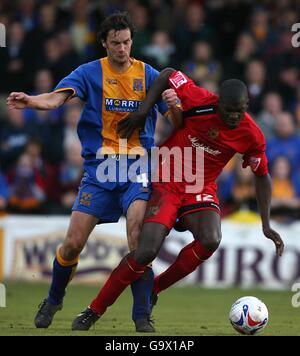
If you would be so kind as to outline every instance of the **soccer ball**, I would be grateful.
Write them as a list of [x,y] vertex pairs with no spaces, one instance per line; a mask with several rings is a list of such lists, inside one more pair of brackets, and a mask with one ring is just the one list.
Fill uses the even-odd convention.
[[262,301],[255,297],[251,296],[246,296],[237,300],[232,306],[229,315],[229,319],[234,329],[243,334],[249,335],[253,335],[263,330],[266,326],[268,322],[268,310],[266,306]]

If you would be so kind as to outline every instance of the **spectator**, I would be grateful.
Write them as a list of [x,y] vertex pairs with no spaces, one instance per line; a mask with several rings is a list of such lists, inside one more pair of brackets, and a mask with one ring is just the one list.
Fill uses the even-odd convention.
[[238,36],[245,31],[245,24],[248,24],[252,9],[255,6],[256,2],[245,1],[227,0],[211,0],[203,2],[207,10],[207,17],[211,27],[217,31],[217,40],[215,48],[215,53],[217,53],[219,59],[223,62],[225,58],[231,57],[234,52]]
[[42,151],[42,145],[41,141],[37,138],[30,138],[30,139],[27,144],[25,150],[25,152],[28,156],[30,158],[32,167],[41,173],[41,175],[45,175],[45,172],[44,163],[41,155]]
[[83,172],[82,166],[83,164],[83,160],[81,156],[81,146],[80,142],[75,141],[73,142],[69,142],[66,148],[65,156],[66,156],[65,162],[63,163],[61,167],[59,179],[61,188],[61,199],[62,213],[69,214],[77,196],[78,192],[78,188]]
[[34,77],[34,88],[31,93],[33,94],[31,95],[36,95],[48,92],[50,90],[53,88],[54,82],[52,72],[47,69],[41,69],[36,72],[36,73]]
[[61,43],[58,37],[56,36],[46,40],[43,47],[43,51],[41,56],[39,57],[40,59],[39,67],[48,68],[51,72],[54,78],[55,83],[62,76],[66,74],[68,70],[76,69],[74,67],[70,68],[69,66],[69,62],[67,62],[65,67],[64,58],[65,52],[60,43]]
[[299,178],[296,174],[292,175],[292,168],[290,163],[288,159],[284,156],[278,156],[274,161],[271,168],[271,171],[273,186],[272,196],[271,213],[273,217],[284,219],[288,216],[294,218],[300,218],[300,183]]
[[282,100],[279,94],[275,92],[268,92],[263,98],[263,108],[261,112],[257,116],[256,120],[258,124],[262,130],[266,138],[266,139],[271,139],[274,135],[275,118],[283,109],[283,105]]
[[20,22],[25,30],[28,31],[32,30],[36,25],[35,5],[35,1],[33,0],[18,0],[17,3],[18,3],[16,16],[16,20]]
[[257,114],[262,108],[262,99],[267,90],[268,90],[266,82],[266,70],[265,66],[263,62],[258,60],[251,60],[247,65],[246,69],[245,78],[249,93],[249,111],[253,114]]
[[27,125],[25,123],[22,111],[16,110],[8,110],[8,121],[5,127],[0,133],[0,160],[3,170],[6,171],[17,161],[19,157],[23,152],[30,137],[34,134],[34,130]]
[[255,190],[253,176],[250,167],[242,168],[240,160],[237,160],[233,173],[232,189],[231,192],[232,197],[233,211],[237,211],[241,209],[245,209],[255,211],[257,210],[257,207],[255,195]]
[[57,18],[56,16],[57,10],[55,6],[49,3],[45,3],[40,6],[38,11],[37,18],[37,25],[33,30],[28,33],[28,43],[30,50],[31,56],[33,63],[32,63],[36,69],[40,63],[39,62],[41,55],[40,51],[44,44],[49,38],[54,37],[57,30]]
[[[94,47],[96,25],[108,14],[118,10],[131,12],[138,31],[135,38],[134,56],[142,58],[160,68],[168,66],[183,68],[205,88],[215,93],[219,79],[240,78],[247,82],[250,94],[250,108],[267,139],[267,151],[271,166],[277,157],[283,155],[290,161],[293,173],[300,170],[300,68],[300,48],[291,47],[291,25],[298,21],[297,1],[290,0],[276,1],[235,1],[218,0],[206,1],[174,0],[170,1],[118,0],[93,1],[83,0],[49,1],[20,0],[16,1],[0,0],[0,22],[7,28],[7,47],[0,50],[0,95],[6,96],[10,90],[28,91],[32,94],[51,92],[54,84],[79,65],[82,60],[92,60],[104,56],[105,50],[101,47]],[[74,126],[81,106],[73,107],[74,99],[64,108],[47,112],[25,109],[23,114],[3,111],[0,96],[0,154],[1,166],[5,174],[14,166],[21,155],[26,152],[36,155],[36,165],[43,171],[47,178],[46,191],[48,207],[54,202],[56,207],[50,212],[61,211],[60,173],[67,147],[78,140]],[[229,209],[233,207],[232,187],[234,175],[230,168],[223,176],[221,186],[225,185],[224,190]],[[157,122],[156,139],[158,143],[173,129],[159,118]],[[40,144],[32,142],[38,135],[42,146],[42,154],[38,153]],[[196,46],[196,55],[192,55]],[[141,49],[147,51],[141,55]],[[224,64],[223,70],[220,63]]]
[[132,56],[136,58],[143,58],[142,48],[143,48],[150,43],[151,35],[151,33],[149,29],[149,25],[150,19],[148,9],[144,6],[140,4],[133,8],[132,17],[133,23],[135,24],[137,31],[135,34],[134,39],[134,43],[132,51]]
[[232,78],[243,78],[246,68],[247,63],[253,59],[255,55],[256,51],[256,45],[255,41],[253,37],[250,33],[244,33],[240,34],[237,41],[233,56],[229,56],[229,57],[225,63],[225,67],[223,75],[224,80]]
[[96,28],[96,24],[94,18],[91,13],[90,2],[87,0],[75,0],[72,9],[72,18],[71,23],[69,29],[73,42],[76,51],[81,61],[85,61],[86,59],[94,56],[95,52],[96,35],[95,34]]
[[171,33],[173,29],[174,25],[176,25],[177,21],[174,17],[175,16],[174,12],[171,17],[173,21],[170,21],[170,17],[171,11],[175,11],[176,1],[173,0],[172,3],[162,0],[155,0],[149,2],[151,20],[153,28],[157,29],[164,32]]
[[[278,89],[284,101],[286,107],[291,107],[291,106],[294,101],[295,103],[297,90],[300,85],[300,76],[299,65],[299,61],[297,65],[290,64],[280,70],[279,74],[279,78]],[[299,56],[299,60],[300,62],[300,58]]]
[[221,79],[222,73],[222,68],[220,63],[214,59],[211,46],[208,42],[198,41],[194,45],[193,52],[193,56],[192,61],[188,61],[185,66],[185,72],[195,81],[199,84],[205,82],[203,81],[208,81],[217,82]]
[[[26,125],[34,130],[33,137],[39,136],[43,146],[42,157],[48,162],[59,165],[63,158],[63,140],[64,130],[62,118],[64,108],[59,108],[51,111],[35,110],[27,108],[23,111],[24,114]],[[32,94],[36,95],[51,91],[53,87],[53,78],[50,71],[44,69],[36,72],[35,83],[35,87]]]
[[296,99],[292,104],[291,106],[291,110],[293,114],[296,119],[297,126],[298,130],[299,133],[300,129],[300,84],[297,90]]
[[8,180],[10,188],[9,210],[13,212],[24,213],[34,213],[41,212],[42,204],[45,200],[44,180],[41,174],[34,166],[31,158],[28,153],[23,153],[20,157],[15,166],[8,174]]
[[250,21],[249,32],[254,38],[256,42],[257,53],[262,57],[267,51],[276,41],[276,33],[272,29],[270,22],[269,16],[269,12],[261,7],[253,10],[252,16]]
[[71,144],[76,143],[80,145],[80,143],[77,132],[77,126],[81,113],[82,109],[82,105],[80,104],[80,100],[75,98],[70,102],[67,104],[66,109],[64,114],[64,118],[65,126],[64,131],[63,146],[65,151]]
[[9,197],[9,189],[6,178],[5,177],[0,170],[0,213],[6,209]]
[[28,88],[28,80],[30,77],[31,72],[31,68],[30,64],[32,60],[30,57],[30,51],[28,51],[27,46],[28,43],[25,38],[26,34],[24,29],[21,23],[17,22],[14,22],[9,25],[8,29],[7,38],[7,45],[3,50],[1,47],[1,67],[4,68],[1,79],[0,83],[1,87],[1,92],[6,91],[8,92],[13,89],[20,88]]
[[66,31],[62,31],[57,34],[57,40],[61,50],[61,60],[64,66],[64,70],[67,74],[68,73],[78,66],[80,64],[79,61],[79,57],[76,51],[75,52],[75,47],[72,41],[72,39],[70,33]]
[[173,56],[175,52],[175,46],[171,41],[168,33],[164,31],[156,31],[152,37],[151,43],[143,48],[142,49],[142,54],[146,61],[155,67],[161,70],[168,66],[172,66],[173,61]]
[[188,3],[185,12],[185,17],[183,22],[179,23],[175,32],[176,43],[178,59],[181,63],[185,61],[192,57],[193,53],[192,52],[194,45],[197,41],[204,41],[210,43],[211,46],[214,47],[215,41],[215,36],[213,30],[209,27],[205,21],[205,12],[203,7],[199,4],[192,2],[193,3]]
[[272,166],[275,159],[279,156],[286,156],[292,166],[293,171],[296,172],[299,170],[300,164],[300,138],[298,134],[295,129],[295,124],[292,115],[288,112],[282,112],[276,116],[275,121],[275,137],[267,142],[267,155],[269,162],[270,166]]
[[241,157],[235,156],[228,164],[225,168],[218,180],[218,193],[222,207],[222,215],[226,216],[239,210],[244,209],[256,211],[257,207],[255,195],[255,189],[254,185],[253,176],[249,167],[245,168],[246,169],[242,168]]

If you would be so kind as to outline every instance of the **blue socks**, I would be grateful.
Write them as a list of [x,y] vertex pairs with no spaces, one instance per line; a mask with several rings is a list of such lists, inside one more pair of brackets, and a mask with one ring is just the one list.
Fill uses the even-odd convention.
[[148,318],[150,315],[151,310],[150,305],[150,300],[153,288],[154,280],[154,275],[153,271],[151,267],[147,267],[143,275],[137,280],[131,284],[131,287],[133,298],[132,320],[136,321],[136,320]]
[[[147,267],[143,275],[137,280],[131,284],[133,298],[132,320],[136,320],[149,318],[151,310],[150,301],[154,283],[154,274],[151,267]],[[75,273],[78,262],[79,259],[68,262],[63,260],[58,253],[53,263],[53,270],[52,281],[47,301],[54,306],[62,303],[65,293],[66,288]]]
[[77,262],[71,261],[71,265],[60,264],[58,260],[61,260],[61,258],[57,256],[54,260],[53,265],[53,270],[52,281],[47,299],[50,304],[55,305],[61,304],[63,300],[65,294],[65,290],[68,284],[71,280],[75,272],[78,262],[77,258]]

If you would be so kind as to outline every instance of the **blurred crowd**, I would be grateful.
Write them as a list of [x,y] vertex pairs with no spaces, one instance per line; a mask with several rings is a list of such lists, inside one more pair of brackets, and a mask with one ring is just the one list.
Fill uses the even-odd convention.
[[[51,91],[61,79],[82,63],[104,56],[106,51],[96,42],[96,34],[103,18],[117,10],[129,11],[137,28],[132,55],[149,63],[159,70],[169,66],[182,70],[200,85],[217,93],[219,84],[223,79],[236,78],[243,79],[249,88],[250,102],[249,111],[262,129],[267,139],[267,151],[273,183],[272,216],[281,220],[300,219],[300,49],[292,46],[292,25],[300,21],[300,2],[296,0],[208,0],[100,0],[0,0],[0,22],[7,28],[7,47],[0,49],[0,211],[19,213],[68,214],[75,198],[82,173],[81,147],[77,136],[76,127],[83,105],[79,100],[73,99],[61,108],[49,112],[26,109],[22,111],[6,111],[5,100],[10,91],[23,91],[34,95]],[[241,169],[240,157],[236,157],[226,167],[219,179],[219,194],[224,216],[242,209],[257,211],[252,175],[247,169]],[[160,121],[155,135],[158,141],[165,135],[164,125]]]

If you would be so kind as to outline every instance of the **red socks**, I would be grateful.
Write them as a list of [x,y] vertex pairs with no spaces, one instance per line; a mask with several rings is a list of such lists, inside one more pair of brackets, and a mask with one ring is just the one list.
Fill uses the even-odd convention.
[[203,247],[199,241],[195,240],[183,248],[180,252],[175,262],[164,272],[155,278],[154,283],[154,292],[157,294],[164,290],[186,276],[195,270],[195,269],[212,255],[214,251],[210,251]]
[[[90,308],[99,315],[103,314],[109,306],[113,304],[126,287],[139,278],[144,272],[147,267],[138,264],[131,254],[124,257],[117,268],[113,271],[97,296],[90,305]],[[175,262],[163,273],[155,278],[154,283],[154,292],[157,294],[172,285],[192,272],[203,262],[211,256],[214,251],[210,251],[203,247],[200,242],[195,240],[183,248],[179,254]]]
[[116,269],[113,271],[97,296],[93,301],[90,306],[91,309],[99,315],[102,315],[110,305],[112,305],[115,301],[128,285],[139,278],[144,272],[147,266],[142,266],[138,264],[132,256],[132,254],[128,254],[128,255],[124,257]]

